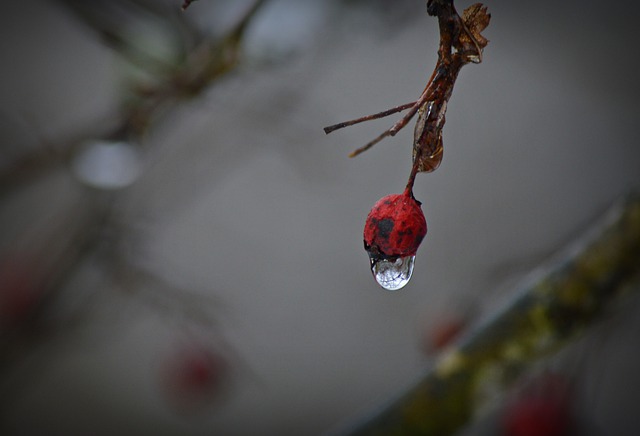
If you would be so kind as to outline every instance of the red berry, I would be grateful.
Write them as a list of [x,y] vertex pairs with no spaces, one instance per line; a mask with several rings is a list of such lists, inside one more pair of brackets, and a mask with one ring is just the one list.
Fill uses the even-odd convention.
[[26,321],[33,312],[40,301],[41,293],[41,280],[39,277],[39,271],[35,270],[35,266],[27,257],[16,255],[16,259],[3,259],[0,263],[0,325],[7,327],[13,327],[21,323]]
[[427,232],[427,224],[419,202],[408,192],[389,195],[378,200],[368,214],[364,230],[364,245],[370,256],[377,258],[394,258],[414,255]]
[[521,394],[507,406],[503,418],[504,436],[535,436],[539,435],[554,436],[563,436],[570,433],[572,421],[570,405],[570,389],[567,383],[562,377],[551,374],[547,374],[539,379],[534,380],[528,390]]
[[512,406],[510,413],[505,420],[505,436],[536,436],[540,435],[553,436],[566,436],[569,428],[569,414],[564,405],[555,403],[544,398],[530,398]]
[[181,347],[171,358],[166,365],[164,373],[164,381],[171,399],[177,409],[185,412],[190,411],[195,411],[213,402],[219,395],[223,389],[228,372],[227,360],[220,354],[204,345],[195,343],[185,347]]

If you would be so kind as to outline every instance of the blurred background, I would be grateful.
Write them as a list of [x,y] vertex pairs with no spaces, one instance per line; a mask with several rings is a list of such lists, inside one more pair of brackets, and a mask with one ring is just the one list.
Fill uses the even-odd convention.
[[[414,192],[422,203],[430,231],[419,250],[412,282],[400,292],[385,292],[374,283],[362,245],[362,227],[370,207],[382,196],[403,191],[410,169],[412,125],[354,160],[346,155],[390,126],[397,116],[324,135],[325,126],[416,100],[436,62],[438,23],[426,14],[425,1],[345,0],[196,1],[183,12],[181,0],[25,1],[4,3],[0,29],[0,196],[0,433],[10,435],[311,435],[326,432],[392,397],[415,380],[455,333],[498,308],[524,276],[586,228],[606,207],[628,191],[640,189],[640,150],[637,139],[639,86],[635,42],[639,6],[634,2],[616,3],[615,10],[595,1],[541,2],[487,1],[492,16],[483,63],[462,69],[448,108],[443,163],[435,173],[418,175]],[[572,378],[571,407],[594,434],[635,435],[640,427],[637,411],[640,356],[635,350],[640,327],[638,299],[633,297],[549,367]],[[467,427],[468,434],[503,434],[498,420],[487,418]]]

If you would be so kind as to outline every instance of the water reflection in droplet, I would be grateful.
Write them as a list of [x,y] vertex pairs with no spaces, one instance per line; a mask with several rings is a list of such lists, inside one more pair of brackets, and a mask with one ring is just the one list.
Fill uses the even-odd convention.
[[393,291],[401,289],[410,281],[414,267],[415,255],[400,257],[393,259],[383,259],[370,256],[371,268],[372,273],[375,279],[380,286],[387,290]]

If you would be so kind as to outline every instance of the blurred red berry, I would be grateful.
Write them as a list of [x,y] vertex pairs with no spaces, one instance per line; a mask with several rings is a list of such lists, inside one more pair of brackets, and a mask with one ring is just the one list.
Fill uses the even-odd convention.
[[386,196],[377,201],[367,216],[364,232],[364,240],[365,248],[371,257],[382,258],[394,258],[414,255],[427,232],[427,224],[419,203],[408,191],[402,194],[394,194]]
[[563,377],[551,374],[546,374],[539,379],[534,380],[530,387],[523,392],[507,405],[503,417],[503,435],[508,436],[564,436],[570,434],[572,421],[569,392],[569,386]]
[[165,380],[171,400],[178,408],[184,411],[191,411],[210,404],[217,398],[223,389],[228,370],[227,362],[222,356],[204,345],[195,344],[185,348],[181,348],[176,355],[172,356],[166,366]]
[[38,275],[36,271],[32,271],[27,263],[23,262],[24,259],[19,259],[3,259],[0,263],[0,324],[6,326],[12,326],[20,323],[27,319],[37,304],[40,296]]

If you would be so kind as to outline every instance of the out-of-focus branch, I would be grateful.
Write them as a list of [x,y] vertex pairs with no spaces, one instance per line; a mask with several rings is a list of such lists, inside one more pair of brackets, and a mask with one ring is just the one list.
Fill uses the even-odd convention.
[[184,0],[182,5],[181,7],[184,12],[185,10],[194,2],[198,0]]
[[[120,113],[105,122],[98,122],[69,137],[52,141],[42,138],[33,150],[16,156],[0,172],[0,195],[10,191],[22,182],[30,180],[69,163],[92,142],[129,142],[139,146],[143,134],[164,111],[178,104],[184,99],[196,96],[237,67],[240,60],[241,43],[247,26],[265,0],[256,0],[221,36],[206,36],[184,17],[183,12],[167,10],[165,3],[152,0],[98,0],[91,2],[72,0],[60,0],[124,59],[145,71],[145,79],[137,81],[124,97]],[[104,271],[113,275],[114,283],[129,290],[157,290],[160,295],[149,294],[149,300],[178,312],[185,312],[204,324],[210,322],[207,311],[209,301],[136,267],[126,255],[121,242],[129,237],[130,230],[126,224],[120,224],[114,188],[101,186],[104,192],[87,191],[79,206],[72,208],[60,229],[52,222],[44,240],[36,242],[29,257],[14,260],[14,252],[0,253],[11,257],[12,262],[0,263],[0,272],[6,285],[0,289],[0,375],[7,375],[7,368],[18,365],[36,343],[52,338],[66,327],[77,326],[82,319],[81,310],[62,320],[50,317],[55,302],[79,268],[88,260],[103,264]],[[151,51],[147,53],[131,31],[138,23],[155,24],[184,51],[177,56],[159,57]]]
[[[129,62],[147,72],[152,80],[135,83],[124,97],[121,110],[115,121],[109,119],[110,131],[102,133],[104,139],[129,139],[138,140],[157,118],[182,100],[200,95],[204,90],[235,69],[240,61],[241,45],[247,27],[260,8],[268,0],[255,0],[231,27],[219,37],[207,36],[186,20],[179,18],[185,14],[177,10],[178,17],[161,7],[162,3],[139,0],[113,0],[90,2],[74,0],[59,0],[101,37],[105,43]],[[72,141],[35,148],[33,152],[20,156],[0,172],[0,194],[11,189],[14,185],[38,175],[53,167],[66,163],[73,156],[84,139],[98,139],[93,132],[85,136],[76,134]],[[126,24],[137,20],[154,22],[174,40],[173,46],[182,48],[174,59],[163,59],[152,53],[146,52],[130,38]]]
[[615,204],[600,223],[596,225],[561,258],[545,269],[532,276],[532,280],[518,292],[512,302],[485,323],[469,333],[451,350],[442,355],[439,361],[408,391],[377,413],[341,434],[356,435],[449,435],[460,429],[473,417],[483,397],[483,392],[504,391],[525,369],[564,346],[599,319],[619,296],[629,290],[640,291],[640,194],[635,193]]
[[28,350],[24,345],[55,334],[57,330],[62,330],[60,323],[53,327],[51,323],[44,320],[52,304],[73,276],[79,266],[94,253],[102,241],[97,235],[101,230],[106,217],[105,207],[89,207],[84,197],[78,201],[78,208],[52,220],[41,237],[29,242],[18,240],[11,249],[6,252],[0,260],[0,279],[3,283],[0,292],[0,374],[4,374],[5,367],[15,361],[20,355]]
[[188,53],[184,64],[171,73],[160,83],[156,85],[138,87],[137,92],[139,98],[129,105],[125,119],[126,127],[136,134],[141,134],[152,120],[161,112],[164,107],[182,99],[194,97],[198,95],[211,84],[236,68],[240,59],[241,43],[248,24],[266,0],[256,0],[225,35],[216,40],[205,39]]

